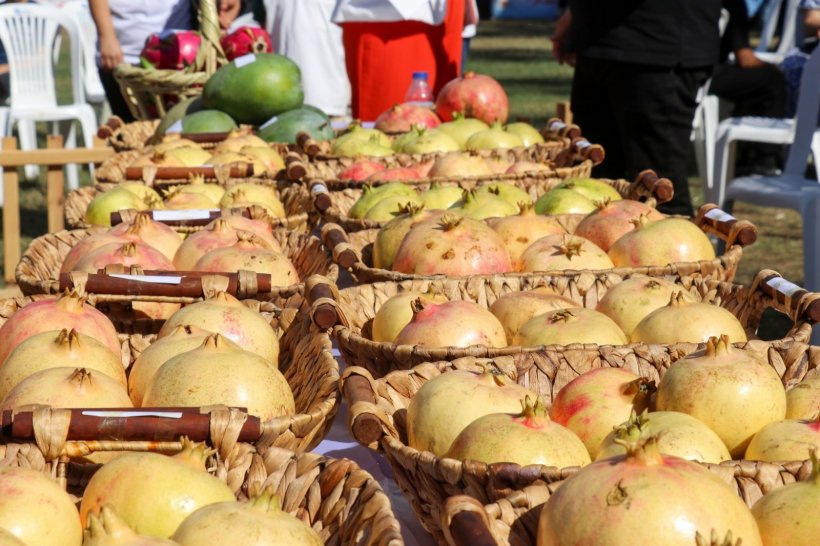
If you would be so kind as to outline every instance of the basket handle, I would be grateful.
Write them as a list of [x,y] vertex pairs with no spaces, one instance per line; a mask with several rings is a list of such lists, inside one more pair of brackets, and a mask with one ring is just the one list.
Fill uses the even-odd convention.
[[356,366],[352,366],[345,369],[340,382],[343,395],[348,402],[349,410],[348,424],[354,438],[363,445],[368,446],[377,444],[383,433],[382,421],[368,409],[376,406],[377,401],[372,385],[373,378],[366,369]]
[[578,137],[571,140],[571,147],[575,152],[573,155],[581,160],[590,159],[594,165],[599,165],[604,160],[605,156],[604,148],[600,145],[590,143],[586,138]]
[[111,137],[115,131],[122,127],[124,124],[123,120],[118,116],[112,114],[105,123],[98,128],[97,133],[98,138],[103,139],[107,139]]
[[744,247],[752,245],[756,241],[758,230],[751,222],[737,219],[733,216],[720,209],[717,205],[708,203],[701,206],[698,211],[694,220],[699,227],[706,232],[716,235],[725,241],[729,246],[736,244]]
[[491,532],[487,516],[483,506],[479,501],[466,495],[459,495],[447,498],[444,509],[441,511],[442,527],[448,546],[498,546],[496,541]]
[[[142,180],[147,182],[154,179],[161,180],[187,179],[192,175],[200,175],[209,179],[213,179],[217,178],[217,167],[211,166],[181,167],[158,167],[149,165],[145,167],[127,167],[125,173],[126,180]],[[246,178],[254,175],[253,163],[235,163],[230,165],[229,178]]]
[[337,324],[345,322],[341,319],[336,296],[338,290],[335,284],[327,278],[320,275],[313,275],[307,279],[305,284],[307,297],[310,308],[309,313],[314,323],[321,329],[326,330],[332,328]]
[[791,317],[802,318],[813,324],[820,322],[820,293],[811,292],[787,280],[774,270],[763,269],[757,274],[751,285],[753,289],[758,290],[778,303],[783,305]]
[[316,180],[316,181],[311,182],[310,192],[313,197],[314,208],[321,214],[326,212],[331,207],[332,203],[329,191],[326,185],[323,181]]
[[131,222],[140,213],[149,214],[153,221],[175,226],[195,226],[206,225],[223,215],[221,209],[159,210],[138,211],[134,209],[123,209],[110,213],[111,221],[111,225],[114,226],[124,222]]
[[330,249],[335,263],[345,269],[351,269],[354,265],[360,261],[357,254],[350,244],[346,232],[338,225],[334,223],[328,223],[321,229],[321,238],[326,247]]
[[581,137],[581,128],[575,124],[568,124],[558,118],[555,117],[548,119],[542,136],[560,137],[572,139]]
[[289,152],[286,156],[285,160],[286,166],[286,171],[288,179],[294,181],[301,181],[307,174],[307,169],[300,155],[294,152]]
[[296,143],[299,149],[301,150],[310,157],[314,157],[318,155],[321,150],[318,142],[312,138],[309,133],[300,131],[296,136]]
[[208,75],[213,74],[219,66],[228,63],[220,42],[221,32],[218,16],[217,0],[200,0],[198,14],[201,39],[201,43],[194,61],[186,70],[190,72],[204,72]]
[[672,199],[674,192],[674,186],[670,179],[659,177],[654,170],[648,169],[639,173],[629,187],[627,191],[630,199],[637,199],[643,196],[652,197],[659,203],[667,202]]

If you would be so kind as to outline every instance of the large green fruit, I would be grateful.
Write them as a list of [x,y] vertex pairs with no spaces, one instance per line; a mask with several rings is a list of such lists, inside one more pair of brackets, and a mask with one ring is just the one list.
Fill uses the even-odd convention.
[[218,69],[206,83],[203,92],[203,100],[206,107],[219,109],[229,114],[239,123],[257,125],[263,124],[275,115],[298,108],[302,105],[304,96],[301,81],[301,71],[293,61],[281,55],[269,53],[265,53],[252,56],[244,56],[236,59]]
[[181,131],[188,134],[201,133],[228,132],[237,128],[235,121],[227,114],[218,110],[203,110],[187,115],[181,121]]
[[160,140],[161,138],[172,125],[186,116],[202,110],[205,108],[203,104],[201,96],[187,98],[181,101],[168,110],[161,120],[155,131],[154,138]]
[[329,140],[335,136],[333,129],[328,119],[311,109],[303,108],[289,111],[277,116],[274,122],[259,129],[258,136],[269,142],[282,142],[294,144],[298,133],[303,132],[307,133],[315,140]]

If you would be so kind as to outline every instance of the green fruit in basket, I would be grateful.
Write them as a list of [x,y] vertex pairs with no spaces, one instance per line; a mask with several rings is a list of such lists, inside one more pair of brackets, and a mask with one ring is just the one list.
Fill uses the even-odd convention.
[[118,188],[126,190],[132,193],[138,197],[152,208],[157,208],[162,202],[162,197],[152,188],[141,182],[130,181],[130,182],[119,183]]
[[479,131],[488,130],[489,126],[481,120],[474,118],[465,118],[459,113],[455,113],[453,121],[443,123],[437,127],[438,130],[447,134],[457,142],[462,150],[466,149],[466,143],[471,136]]
[[374,206],[381,200],[387,197],[398,194],[415,196],[416,193],[414,189],[400,182],[393,182],[376,187],[367,185],[363,187],[362,195],[350,209],[347,214],[351,218],[363,218],[370,208]]
[[520,210],[520,203],[532,204],[532,199],[525,191],[511,184],[498,182],[484,185],[478,188],[478,193],[489,193],[495,195],[516,207],[516,211]]
[[126,209],[145,210],[148,208],[145,202],[132,192],[122,188],[113,188],[115,189],[100,193],[92,199],[88,206],[85,216],[85,221],[89,224],[96,226],[111,226],[111,220],[110,216],[112,212]]
[[518,135],[504,131],[499,123],[494,123],[490,129],[478,132],[474,134],[467,140],[466,147],[467,150],[489,150],[502,148],[504,149],[524,146],[524,142]]
[[193,134],[198,133],[209,133],[228,132],[237,128],[236,122],[227,114],[218,110],[200,110],[200,111],[187,115],[181,121],[181,128],[183,133]]
[[342,157],[382,157],[392,155],[395,153],[389,146],[385,146],[379,142],[379,137],[375,135],[368,140],[354,139],[345,141],[341,144],[334,145],[332,154]]
[[296,63],[284,56],[271,53],[242,56],[221,67],[207,81],[203,90],[203,100],[206,107],[219,109],[229,114],[239,123],[255,125],[262,124],[274,116],[302,106],[304,97],[301,80],[301,71]]
[[295,144],[298,132],[308,133],[313,140],[328,140],[333,138],[335,134],[328,118],[312,110],[303,107],[283,113],[273,118],[267,123],[262,125],[256,134],[268,142],[279,142]]
[[427,210],[444,209],[448,209],[456,203],[461,200],[463,192],[462,188],[456,185],[444,186],[434,183],[429,190],[422,192],[420,196]]
[[345,153],[351,145],[351,142],[375,142],[381,146],[389,148],[392,143],[390,137],[376,129],[362,127],[357,124],[353,124],[347,132],[340,136],[334,141],[331,152],[335,155],[342,156],[349,155]]
[[559,188],[551,190],[540,197],[535,203],[535,210],[537,214],[545,214],[549,215],[564,214],[587,214],[598,209],[594,202],[581,194],[572,190],[563,188]]
[[509,123],[505,128],[506,131],[510,133],[515,134],[521,138],[525,146],[530,146],[537,143],[543,143],[544,139],[538,130],[528,123],[521,122]]
[[407,195],[393,194],[382,199],[367,211],[364,217],[365,220],[379,221],[383,222],[392,220],[398,216],[411,204],[422,205],[421,198],[417,195]]
[[201,96],[187,98],[181,101],[168,110],[161,120],[154,133],[154,140],[161,140],[161,138],[172,125],[186,116],[205,109]]
[[601,201],[608,198],[612,201],[622,200],[622,195],[612,186],[603,181],[591,178],[575,178],[563,181],[555,188],[570,189],[583,195],[594,202]]
[[460,151],[460,147],[456,141],[445,133],[434,130],[421,129],[417,137],[404,143],[401,150],[403,153],[416,154],[423,154],[439,152],[453,152]]
[[475,190],[464,190],[463,199],[452,206],[459,210],[465,217],[481,220],[489,218],[495,218],[504,217],[516,214],[518,211],[517,207],[497,195],[487,192],[479,192]]
[[318,107],[308,104],[303,104],[301,108],[307,110],[314,112],[320,115],[327,120],[330,121],[330,117],[321,109]]

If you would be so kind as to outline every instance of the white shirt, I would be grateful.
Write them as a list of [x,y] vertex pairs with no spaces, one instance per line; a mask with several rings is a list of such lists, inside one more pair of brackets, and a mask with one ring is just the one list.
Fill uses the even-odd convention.
[[158,33],[165,30],[167,21],[178,5],[184,3],[190,6],[190,0],[108,0],[114,28],[124,56],[124,62],[132,64],[139,62],[139,55],[143,48],[146,40],[152,33]]
[[447,0],[339,0],[332,19],[335,23],[353,22],[388,22],[414,20],[433,25],[438,25],[442,23],[446,15],[447,7]]

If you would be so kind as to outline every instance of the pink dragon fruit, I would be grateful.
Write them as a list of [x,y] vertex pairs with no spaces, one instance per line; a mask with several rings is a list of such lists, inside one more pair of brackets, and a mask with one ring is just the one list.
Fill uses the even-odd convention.
[[167,30],[160,33],[153,33],[147,38],[140,56],[141,64],[147,68],[180,70],[194,63],[201,41],[200,35],[196,31],[183,30]]
[[272,43],[270,35],[266,30],[256,27],[242,26],[232,33],[221,38],[220,42],[227,59],[230,61],[238,57],[248,54],[258,54],[268,52],[272,52]]

